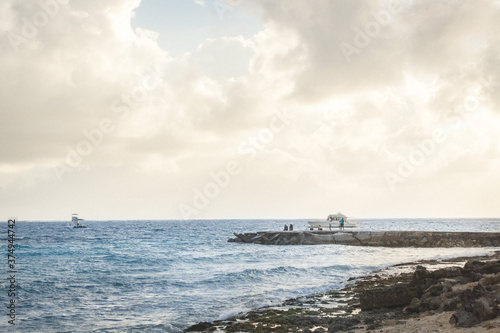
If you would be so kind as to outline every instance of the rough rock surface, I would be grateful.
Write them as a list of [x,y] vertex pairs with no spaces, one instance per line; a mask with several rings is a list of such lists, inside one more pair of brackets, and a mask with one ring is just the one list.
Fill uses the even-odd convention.
[[498,290],[500,279],[500,274],[494,274],[500,270],[500,260],[491,261],[468,261],[462,269],[457,267],[438,270],[430,273],[425,268],[420,267],[415,271],[413,279],[409,286],[419,294],[419,290],[424,292],[412,300],[404,310],[408,312],[443,311],[455,311],[449,320],[452,325],[460,327],[472,327],[486,320],[496,318],[500,313],[500,297]]

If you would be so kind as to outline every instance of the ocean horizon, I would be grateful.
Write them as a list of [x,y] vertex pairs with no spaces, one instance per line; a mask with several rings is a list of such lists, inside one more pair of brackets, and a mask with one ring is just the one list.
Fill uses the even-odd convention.
[[[143,220],[85,221],[86,229],[72,229],[66,221],[17,221],[15,228],[16,302],[16,325],[9,325],[6,315],[0,324],[0,331],[40,332],[179,332],[197,322],[224,319],[259,307],[279,305],[287,299],[341,289],[348,279],[399,263],[424,259],[437,259],[488,254],[499,248],[397,248],[332,245],[307,245],[271,246],[252,244],[227,243],[234,233],[281,230],[285,224],[294,224],[294,230],[306,230],[308,219],[237,219],[233,220]],[[500,232],[500,218],[461,218],[449,219],[398,218],[394,219],[356,219],[359,224],[358,230],[404,230],[427,231]],[[6,250],[8,242],[8,223],[0,223],[0,237]],[[2,279],[1,286],[4,291],[9,289],[9,279]]]

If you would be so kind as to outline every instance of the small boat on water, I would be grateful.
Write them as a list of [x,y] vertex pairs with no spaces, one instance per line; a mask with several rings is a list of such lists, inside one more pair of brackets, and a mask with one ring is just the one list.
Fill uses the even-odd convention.
[[358,226],[357,222],[349,220],[347,216],[339,212],[336,214],[331,214],[324,220],[319,220],[309,221],[310,228],[317,229],[321,226],[322,230],[328,230],[335,229],[340,227],[341,220],[343,219],[344,223],[344,228],[357,228]]
[[73,228],[85,228],[87,227],[80,222],[85,220],[83,219],[78,218],[78,214],[72,214],[72,219],[70,223],[68,224],[71,226],[73,226]]

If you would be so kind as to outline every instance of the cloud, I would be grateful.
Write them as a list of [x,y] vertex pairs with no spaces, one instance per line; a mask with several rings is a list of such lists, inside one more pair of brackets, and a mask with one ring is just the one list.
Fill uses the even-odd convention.
[[[161,33],[130,25],[140,0],[47,2],[53,7],[10,0],[1,3],[0,106],[0,200],[19,209],[44,206],[31,203],[44,196],[45,213],[79,205],[78,200],[112,218],[125,206],[134,217],[179,218],[179,203],[192,202],[194,190],[211,181],[210,175],[234,159],[240,163],[243,172],[197,217],[220,217],[238,211],[243,216],[308,216],[328,214],[334,205],[371,215],[403,214],[412,195],[419,199],[411,202],[423,212],[430,193],[446,184],[464,188],[472,181],[493,197],[499,190],[485,180],[499,164],[500,40],[495,33],[500,28],[499,9],[495,1],[370,1],[259,1],[238,3],[238,9],[224,14],[227,21],[243,12],[262,22],[262,30],[252,36],[212,36],[189,52],[174,56],[157,44]],[[281,130],[268,132],[275,117],[283,111],[294,115]],[[474,203],[486,216],[498,212],[492,203],[482,204]],[[452,202],[444,200],[448,210],[442,214],[472,214],[465,211],[451,212]],[[387,172],[399,177],[392,189],[385,176]],[[79,200],[68,195],[76,188],[82,189]],[[105,204],[116,194],[108,213]],[[413,170],[400,174],[405,163]],[[447,139],[435,140],[436,130]],[[107,187],[97,196],[95,188]],[[382,205],[396,205],[386,212]],[[286,210],[293,205],[293,214]]]

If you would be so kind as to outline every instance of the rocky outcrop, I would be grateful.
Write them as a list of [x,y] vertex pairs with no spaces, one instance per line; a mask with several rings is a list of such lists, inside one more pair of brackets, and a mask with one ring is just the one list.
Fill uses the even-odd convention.
[[453,311],[449,321],[453,325],[459,327],[472,327],[484,321],[496,318],[500,313],[500,299],[499,295],[500,289],[500,260],[486,262],[476,261],[467,262],[463,268],[455,267],[440,269],[430,272],[424,266],[417,266],[411,281],[390,286],[370,288],[360,293],[360,306],[362,310],[369,310],[383,308],[404,307],[403,312],[408,313],[413,313]]
[[495,299],[495,295],[486,291],[482,285],[478,283],[472,290],[466,289],[460,296],[460,307],[453,314],[450,319],[450,324],[459,327],[472,327],[484,321],[496,318],[500,311],[498,307],[498,300]]
[[404,231],[283,231],[235,234],[236,238],[227,240],[230,242],[238,242],[253,243],[271,245],[301,245],[324,244],[339,244],[348,245],[371,246],[400,247],[493,247],[500,246],[500,233],[492,233],[444,232]]
[[500,313],[500,300],[498,291],[500,290],[500,274],[496,273],[500,270],[500,260],[485,262],[474,261],[467,262],[463,268],[459,270],[455,269],[451,276],[436,276],[436,280],[434,284],[425,291],[418,301],[411,300],[413,303],[405,310],[419,312],[431,310],[446,311],[454,311],[450,319],[450,323],[455,326],[462,327],[472,327],[486,320],[496,318]]
[[385,288],[375,288],[367,290],[360,294],[360,308],[363,310],[367,310],[381,308],[389,308],[400,307],[408,305],[417,295],[416,291],[404,284],[399,284],[397,285]]
[[[485,328],[492,332],[497,332],[500,327],[498,304],[500,300],[500,273],[496,273],[500,268],[500,250],[492,256],[472,257],[463,267],[455,266],[431,271],[424,267],[425,262],[398,264],[399,268],[417,267],[413,272],[387,272],[379,271],[363,277],[351,278],[344,289],[287,300],[282,304],[258,309],[223,320],[217,320],[211,323],[199,323],[185,330],[185,332],[333,332],[371,331],[378,329],[385,332],[448,331],[455,331],[451,325],[462,327],[474,325],[473,332],[479,325],[482,332]],[[446,260],[439,263],[448,265],[468,259],[461,258],[456,260]],[[435,265],[435,260],[426,263]],[[489,320],[495,316],[497,319]]]

